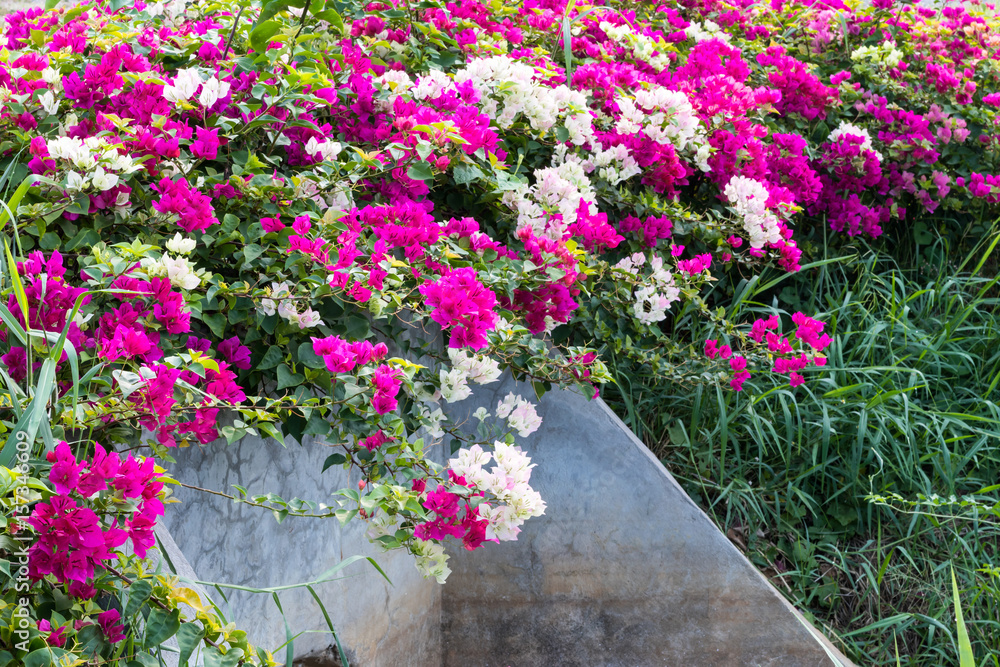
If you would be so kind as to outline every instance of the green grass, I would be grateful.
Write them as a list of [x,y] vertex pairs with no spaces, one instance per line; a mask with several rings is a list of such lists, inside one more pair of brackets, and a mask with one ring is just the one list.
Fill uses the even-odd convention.
[[[976,503],[930,507],[905,503],[921,495],[964,496],[1000,483],[1000,291],[995,278],[968,275],[980,262],[964,262],[964,274],[947,265],[903,271],[886,258],[868,251],[845,262],[831,261],[768,285],[766,280],[736,288],[746,291],[741,322],[774,310],[764,304],[789,303],[808,313],[819,313],[834,337],[827,366],[807,376],[807,384],[794,390],[762,379],[743,395],[713,386],[680,388],[638,368],[619,368],[620,390],[606,392],[609,401],[720,526],[798,607],[812,616],[859,665],[902,665],[958,665],[958,644],[950,567],[954,567],[962,598],[965,624],[979,665],[1000,665],[1000,516],[985,510],[997,503],[998,488],[975,496]],[[694,327],[692,341],[713,337],[692,319],[679,325]],[[869,495],[895,493],[903,500],[875,504]]]

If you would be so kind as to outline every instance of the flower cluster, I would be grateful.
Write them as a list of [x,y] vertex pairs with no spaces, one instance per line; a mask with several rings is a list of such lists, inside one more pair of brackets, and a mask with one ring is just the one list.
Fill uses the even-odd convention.
[[[752,324],[746,339],[761,348],[769,359],[773,359],[772,372],[788,376],[790,386],[794,388],[805,383],[805,377],[799,372],[810,364],[819,367],[826,366],[826,357],[821,354],[832,342],[830,336],[824,333],[825,323],[799,312],[795,312],[791,319],[796,328],[790,337],[780,335],[781,321],[777,315],[756,319]],[[704,341],[704,356],[711,360],[727,361],[732,375],[729,386],[736,391],[742,391],[744,383],[753,375],[747,370],[749,350],[746,354],[736,354],[729,344],[720,344],[716,338]]]
[[[664,320],[667,311],[673,303],[679,300],[680,290],[675,281],[673,274],[664,267],[663,258],[654,254],[649,261],[650,274],[636,289],[632,312],[636,319],[642,323],[648,325]],[[614,267],[635,276],[639,275],[640,270],[646,263],[646,255],[642,253],[636,253],[619,261]],[[679,260],[678,269],[690,274],[700,274],[704,267],[695,267],[690,263],[701,260]]]
[[459,268],[451,271],[437,280],[424,283],[419,289],[431,309],[430,318],[445,328],[451,330],[449,345],[454,348],[470,347],[478,350],[487,346],[486,334],[496,326],[497,316],[494,310],[496,295],[479,281],[474,270],[470,268]]
[[[115,550],[129,539],[136,554],[142,559],[155,540],[153,530],[157,517],[163,515],[164,507],[159,497],[163,487],[152,458],[137,460],[131,454],[124,460],[117,454],[109,453],[97,444],[92,459],[78,461],[67,443],[61,441],[47,457],[50,464],[49,479],[56,493],[47,501],[38,504],[26,522],[36,531],[38,538],[29,551],[28,574],[35,581],[50,575],[59,583],[69,583],[72,594],[89,599],[97,592],[88,584],[104,563],[117,558]],[[85,501],[100,493],[107,513],[116,520],[109,526]]]
[[470,381],[479,384],[488,384],[498,381],[501,375],[501,370],[497,361],[484,356],[473,354],[461,349],[449,348],[448,353],[451,364],[451,370],[441,369],[439,373],[440,383],[440,397],[449,403],[460,401],[472,395],[472,389],[469,385]]
[[[480,489],[487,499],[477,506],[483,532],[481,540],[507,541],[516,539],[522,524],[529,518],[543,515],[546,506],[540,495],[529,486],[531,470],[534,466],[519,448],[498,441],[494,443],[492,455],[477,445],[460,452],[458,457],[449,460],[448,469],[458,479],[463,479],[474,489]],[[487,469],[492,460],[495,465]]]
[[322,358],[328,370],[332,373],[348,373],[358,366],[363,366],[369,363],[378,362],[388,354],[388,347],[383,343],[373,344],[368,340],[349,342],[337,336],[330,336],[323,339],[312,337],[313,352]]

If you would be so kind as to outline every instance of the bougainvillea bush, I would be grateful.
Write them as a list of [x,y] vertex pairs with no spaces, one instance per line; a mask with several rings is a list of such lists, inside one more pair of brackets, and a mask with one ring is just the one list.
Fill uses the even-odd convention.
[[[196,649],[227,663],[271,660],[168,576],[152,571],[153,528],[169,492],[171,450],[259,434],[331,447],[327,465],[354,468],[362,482],[330,499],[292,500],[237,493],[284,516],[298,514],[369,522],[371,540],[413,553],[419,570],[442,581],[448,574],[446,545],[473,550],[516,537],[521,525],[546,509],[530,482],[532,465],[517,443],[540,426],[533,396],[509,395],[480,419],[475,442],[449,423],[442,408],[510,371],[539,394],[556,385],[595,394],[610,377],[605,361],[620,356],[664,374],[747,392],[778,383],[799,386],[823,368],[830,339],[817,312],[742,319],[737,298],[722,308],[712,293],[769,267],[794,273],[808,260],[818,227],[870,239],[945,210],[963,225],[982,221],[998,200],[996,112],[995,23],[959,7],[934,10],[879,1],[861,10],[835,3],[578,4],[533,0],[512,3],[378,2],[113,2],[21,11],[4,18],[0,63],[3,291],[0,361],[7,394],[1,408],[9,570],[2,636],[11,658],[45,665],[54,652],[147,664],[163,642],[176,636],[184,660]],[[692,341],[682,323],[693,316],[712,324],[716,337]]]

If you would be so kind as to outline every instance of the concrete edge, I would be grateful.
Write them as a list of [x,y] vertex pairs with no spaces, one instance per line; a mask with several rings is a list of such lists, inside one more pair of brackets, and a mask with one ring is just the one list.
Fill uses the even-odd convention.
[[[726,538],[726,542],[733,551],[737,553],[739,558],[745,562],[775,596],[809,632],[816,642],[829,656],[836,667],[857,667],[854,663],[844,656],[823,633],[804,617],[800,611],[776,588],[768,578],[755,567],[743,553]],[[713,520],[695,503],[662,463],[600,397],[593,401],[605,412],[615,426],[625,433],[633,446],[640,450],[643,455],[652,462],[664,478],[665,482],[678,490],[690,505],[712,525],[716,526]]]
[[[177,576],[179,580],[196,593],[205,603],[210,604],[211,599],[206,590],[199,584],[195,571],[173,538],[166,526],[161,522],[157,522],[154,528],[158,551],[150,552],[157,554],[157,565]],[[162,658],[167,667],[179,667],[179,655],[175,653],[165,653]],[[190,667],[200,667],[204,664],[199,648],[188,662]],[[184,611],[193,618],[198,611],[183,603]],[[176,638],[172,638],[165,644],[174,649],[179,649]]]

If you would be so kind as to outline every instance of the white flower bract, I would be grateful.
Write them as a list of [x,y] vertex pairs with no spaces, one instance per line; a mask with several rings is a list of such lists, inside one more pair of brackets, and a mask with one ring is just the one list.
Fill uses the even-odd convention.
[[193,239],[185,238],[179,232],[165,243],[166,248],[170,251],[180,255],[188,255],[193,251],[196,246],[196,241]]
[[756,248],[762,248],[767,243],[775,243],[781,240],[780,229],[777,217],[767,209],[767,202],[769,194],[763,183],[743,176],[734,176],[725,187],[724,193],[734,210],[744,218],[744,229],[748,233],[751,247]]
[[198,70],[194,68],[187,68],[176,71],[173,84],[168,84],[163,87],[163,95],[166,100],[175,104],[181,101],[185,101],[191,98],[202,84],[201,76]]

